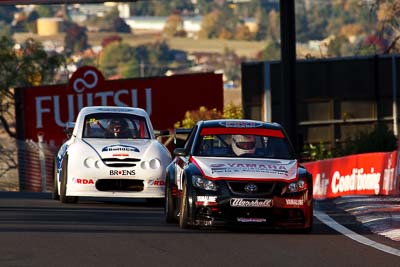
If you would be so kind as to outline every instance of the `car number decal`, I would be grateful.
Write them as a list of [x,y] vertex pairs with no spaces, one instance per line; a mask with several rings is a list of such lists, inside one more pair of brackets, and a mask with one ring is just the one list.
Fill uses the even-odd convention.
[[237,220],[238,222],[251,223],[264,223],[268,221],[264,218],[252,218],[242,217],[238,217]]

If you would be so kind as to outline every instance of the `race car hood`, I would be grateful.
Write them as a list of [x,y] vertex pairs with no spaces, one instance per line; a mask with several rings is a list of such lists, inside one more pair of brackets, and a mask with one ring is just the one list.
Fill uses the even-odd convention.
[[122,140],[112,140],[114,141],[106,140],[94,140],[86,141],[86,143],[94,149],[99,154],[101,158],[141,158],[145,155],[151,144],[153,140],[147,139],[141,139],[137,140],[128,140],[130,141]]
[[195,156],[191,158],[191,162],[197,166],[197,167],[204,176],[211,180],[228,179],[246,180],[250,179],[265,180],[290,181],[296,178],[297,174],[298,163],[297,160],[288,160],[266,159],[222,158],[212,157],[214,158],[198,157]]

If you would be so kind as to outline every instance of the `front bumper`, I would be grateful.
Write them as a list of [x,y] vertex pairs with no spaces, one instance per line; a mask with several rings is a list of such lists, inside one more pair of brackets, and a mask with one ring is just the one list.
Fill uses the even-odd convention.
[[[245,225],[253,227],[281,228],[284,229],[304,229],[311,228],[312,224],[313,208],[312,199],[308,199],[308,191],[302,192],[304,193],[286,197],[280,197],[276,196],[263,198],[237,197],[230,196],[228,197],[205,196],[199,195],[193,196],[193,216],[193,224],[196,226],[232,226]],[[235,205],[240,202],[245,203],[241,206]]]
[[99,172],[86,173],[86,175],[79,175],[74,172],[68,177],[67,188],[67,196],[79,196],[102,197],[145,198],[165,198],[165,176],[163,172],[143,173],[139,173],[139,175],[115,176],[110,176],[109,171],[105,169],[101,173]]

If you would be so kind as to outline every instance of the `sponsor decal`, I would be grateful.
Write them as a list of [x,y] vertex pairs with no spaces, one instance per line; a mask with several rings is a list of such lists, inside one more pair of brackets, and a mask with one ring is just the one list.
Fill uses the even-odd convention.
[[135,175],[135,170],[110,170],[110,175],[113,176],[117,175],[121,176],[130,175]]
[[302,205],[304,204],[304,200],[302,199],[285,199],[286,205],[294,205],[299,206],[297,205]]
[[217,196],[197,196],[197,201],[200,202],[216,202]]
[[364,168],[353,168],[352,172],[351,174],[343,175],[338,171],[335,171],[333,175],[332,180],[331,188],[333,193],[336,194],[339,192],[355,191],[355,190],[359,191],[366,190],[374,190],[377,195],[380,190],[380,185],[381,173],[374,173],[374,168],[371,168],[370,173],[364,173]]
[[157,180],[149,180],[148,184],[152,186],[165,186],[165,181],[156,179]]
[[232,128],[252,128],[261,127],[262,125],[262,123],[257,122],[239,121],[225,121],[218,123],[222,126]]
[[75,184],[94,184],[94,180],[93,179],[81,178],[72,178],[72,182]]
[[105,108],[98,108],[99,111],[112,112],[131,112],[131,110],[130,109],[122,108],[115,109]]
[[313,195],[316,196],[326,196],[328,191],[329,180],[325,173],[317,173],[315,177],[315,181],[313,187]]
[[119,153],[117,154],[112,154],[113,157],[125,157],[129,156],[129,154]]
[[223,163],[219,164],[211,164],[210,166],[212,173],[235,173],[248,172],[267,173],[271,173],[282,174],[287,176],[288,174],[288,170],[285,165],[273,164],[267,164],[247,163]]
[[218,205],[216,200],[217,198],[217,196],[197,196],[197,201],[195,202],[196,206],[216,206]]
[[248,222],[262,223],[268,221],[264,218],[252,218],[238,217],[237,220],[239,222],[249,223]]
[[272,199],[250,199],[236,198],[232,198],[230,201],[230,206],[233,207],[248,207],[261,208],[272,207]]
[[117,144],[119,145],[113,145],[107,146],[102,148],[102,152],[112,152],[117,151],[115,152],[123,151],[140,152],[140,151],[137,147],[126,145],[121,145]]

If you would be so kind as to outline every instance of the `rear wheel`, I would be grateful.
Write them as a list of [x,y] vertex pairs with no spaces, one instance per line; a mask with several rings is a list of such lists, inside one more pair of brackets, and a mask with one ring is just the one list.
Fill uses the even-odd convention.
[[184,229],[188,229],[192,227],[191,226],[189,223],[189,211],[188,194],[187,189],[186,180],[184,180],[180,207],[179,224],[180,228]]
[[74,196],[66,196],[67,186],[67,182],[68,178],[67,173],[68,160],[68,156],[65,156],[65,157],[62,162],[62,178],[60,188],[60,201],[63,203],[75,203],[78,201],[78,197]]
[[177,221],[175,215],[175,206],[174,199],[172,195],[172,190],[170,187],[169,183],[167,181],[167,184],[165,188],[165,211],[165,219],[167,223],[173,223]]

